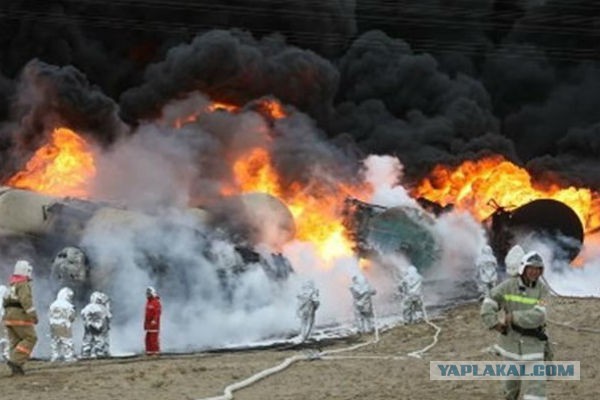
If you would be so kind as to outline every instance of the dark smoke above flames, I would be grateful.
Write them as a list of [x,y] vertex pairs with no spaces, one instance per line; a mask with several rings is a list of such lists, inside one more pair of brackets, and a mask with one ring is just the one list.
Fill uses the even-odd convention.
[[[55,1],[39,2],[1,1],[0,56],[0,177],[11,176],[44,140],[48,130],[59,124],[68,125],[105,149],[136,131],[136,127],[159,117],[164,106],[198,91],[210,98],[242,106],[258,97],[273,96],[307,116],[314,129],[298,138],[298,130],[280,128],[289,142],[277,142],[283,149],[277,162],[284,173],[302,174],[301,162],[309,169],[317,158],[331,165],[366,154],[392,154],[401,158],[408,179],[424,176],[435,163],[455,163],[484,154],[501,154],[537,173],[556,171],[567,181],[596,188],[600,187],[600,112],[600,76],[596,20],[600,15],[600,5],[594,0],[495,0],[472,2],[358,0],[354,1],[218,1],[208,4],[181,0]],[[217,128],[211,146],[219,148],[225,144],[227,121]],[[321,139],[330,139],[340,150],[319,146]]]

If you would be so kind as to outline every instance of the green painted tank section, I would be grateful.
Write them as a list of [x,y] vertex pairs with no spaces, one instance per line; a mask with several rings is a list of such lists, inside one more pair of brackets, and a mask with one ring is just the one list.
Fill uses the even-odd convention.
[[433,218],[417,208],[403,207],[394,207],[377,214],[372,217],[366,227],[367,232],[363,236],[371,249],[385,254],[397,252],[404,254],[418,270],[422,272],[439,260],[441,251],[441,246],[433,231]]

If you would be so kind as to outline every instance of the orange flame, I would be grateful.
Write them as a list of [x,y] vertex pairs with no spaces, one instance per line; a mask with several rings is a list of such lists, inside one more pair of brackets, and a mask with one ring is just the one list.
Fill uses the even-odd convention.
[[281,197],[279,186],[279,180],[277,175],[271,164],[270,155],[265,149],[259,148],[255,148],[246,156],[236,161],[233,166],[233,170],[236,181],[241,189],[242,193],[253,192],[265,192],[277,197]]
[[221,102],[214,102],[208,106],[207,110],[210,112],[220,111],[235,112],[239,110],[238,106]]
[[[335,258],[352,254],[352,244],[347,235],[340,216],[340,208],[343,204],[344,198],[355,189],[348,186],[339,185],[333,189],[318,183],[314,183],[305,188],[296,182],[286,188],[282,187],[279,177],[275,169],[272,165],[270,156],[267,150],[260,148],[255,148],[249,153],[235,162],[233,169],[240,193],[257,192],[265,192],[277,197],[287,205],[294,218],[296,225],[296,237],[300,240],[315,244],[322,258],[329,261]],[[231,190],[226,194],[232,194]]]
[[270,99],[261,99],[259,102],[260,111],[264,113],[268,116],[273,119],[281,119],[287,116],[287,113],[285,112],[281,103],[276,100]]
[[197,111],[191,114],[177,119],[174,123],[174,127],[178,129],[189,123],[193,123],[199,118],[201,114],[206,113],[210,113],[218,111],[225,111],[231,113],[237,112],[240,108],[238,106],[221,102],[213,102],[207,106],[203,109]]
[[[213,102],[203,109],[195,111],[195,112],[189,115],[176,119],[173,126],[178,129],[189,123],[197,121],[200,116],[205,113],[210,113],[218,111],[225,111],[231,113],[235,113],[241,110],[239,106],[217,101]],[[261,99],[254,103],[255,110],[266,118],[279,119],[286,117],[287,115],[281,103],[274,99]]]
[[27,163],[24,170],[18,172],[8,180],[7,185],[18,188],[27,189],[54,196],[70,196],[82,198],[87,198],[87,183],[95,176],[96,172],[93,153],[87,143],[72,130],[65,128],[57,128],[52,133],[50,142],[38,149]]
[[493,213],[495,209],[487,203],[492,199],[503,208],[515,208],[537,199],[547,198],[560,201],[571,207],[579,217],[587,232],[600,227],[600,201],[595,200],[596,195],[588,189],[572,187],[562,188],[555,184],[544,185],[534,183],[526,170],[515,165],[500,156],[493,156],[475,161],[466,161],[456,168],[439,165],[434,168],[429,177],[423,180],[412,192],[415,197],[423,197],[442,205],[453,204],[456,208],[469,211],[474,214],[476,218],[483,220]]

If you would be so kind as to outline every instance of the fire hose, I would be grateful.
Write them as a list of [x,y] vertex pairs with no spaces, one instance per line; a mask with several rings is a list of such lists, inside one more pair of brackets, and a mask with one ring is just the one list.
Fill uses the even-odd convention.
[[[407,358],[400,356],[339,356],[336,354],[355,350],[379,342],[380,338],[379,333],[379,329],[375,323],[373,338],[366,342],[343,348],[319,352],[313,352],[289,357],[279,364],[273,367],[263,370],[252,376],[241,381],[228,385],[224,390],[223,395],[212,397],[197,399],[198,400],[229,400],[233,399],[233,392],[249,386],[269,376],[282,371],[298,361],[309,360],[329,360],[352,359],[384,359],[403,360]],[[408,353],[408,356],[420,359],[424,353],[437,344],[439,335],[441,328],[430,321],[427,314],[424,306],[422,306],[422,310],[425,322],[436,330],[434,337],[433,342],[419,350]]]
[[422,310],[424,317],[424,321],[429,325],[435,329],[436,331],[434,335],[432,343],[419,350],[409,353],[408,356],[416,358],[421,358],[423,354],[433,347],[437,344],[439,335],[442,329],[437,325],[429,320],[425,307],[426,306],[422,305]]
[[[560,326],[580,332],[596,333],[600,333],[600,330],[591,328],[581,327],[574,326],[569,323],[563,323],[546,318],[548,322],[554,325]],[[544,283],[551,293],[556,297],[560,299],[581,299],[575,296],[567,296],[559,294],[556,290],[554,290],[547,280],[542,276],[541,278]],[[600,298],[597,296],[588,296],[585,298]]]
[[[291,365],[299,361],[308,360],[327,359],[329,354],[337,354],[343,352],[352,351],[378,342],[380,338],[379,335],[379,329],[375,323],[373,339],[369,341],[344,348],[320,352],[313,352],[289,357],[279,364],[273,367],[263,370],[252,376],[243,380],[227,386],[224,390],[224,394],[219,396],[199,399],[196,400],[229,400],[233,399],[233,392],[251,385],[258,381],[263,379],[269,376],[284,370]],[[335,359],[333,357],[329,359]]]
[[[264,370],[246,379],[227,386],[224,390],[224,394],[220,396],[198,399],[199,400],[229,400],[233,399],[233,392],[249,386],[262,379],[284,370],[296,362],[304,360],[313,360],[322,359],[329,360],[352,359],[406,359],[402,356],[338,356],[339,353],[351,351],[379,342],[379,330],[376,325],[373,339],[367,342],[344,348],[314,353],[301,354],[286,358],[283,362],[273,367]],[[421,359],[423,354],[435,346],[438,342],[439,335],[441,332],[442,328],[430,321],[424,306],[422,306],[422,310],[425,322],[436,330],[432,342],[421,349],[406,354],[410,357]],[[578,327],[548,319],[549,323],[582,332],[600,333],[600,330],[582,327]],[[543,277],[544,282],[554,296],[565,299],[568,298],[577,298],[572,296],[564,296],[555,291]],[[596,298],[598,296],[590,296]]]

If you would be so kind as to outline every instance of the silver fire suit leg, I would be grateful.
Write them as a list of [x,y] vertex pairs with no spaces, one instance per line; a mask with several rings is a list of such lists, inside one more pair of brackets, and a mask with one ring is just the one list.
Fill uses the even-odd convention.
[[52,353],[51,357],[51,361],[57,361],[61,359],[68,362],[76,360],[75,355],[74,348],[74,344],[72,338],[64,337],[51,337],[51,349]]
[[315,317],[315,313],[316,309],[312,308],[306,311],[302,316],[301,325],[300,335],[301,341],[305,341],[309,337],[312,332],[314,325]]
[[82,357],[87,358],[100,358],[109,356],[109,347],[108,332],[104,333],[94,334],[90,332],[85,332],[82,345]]

